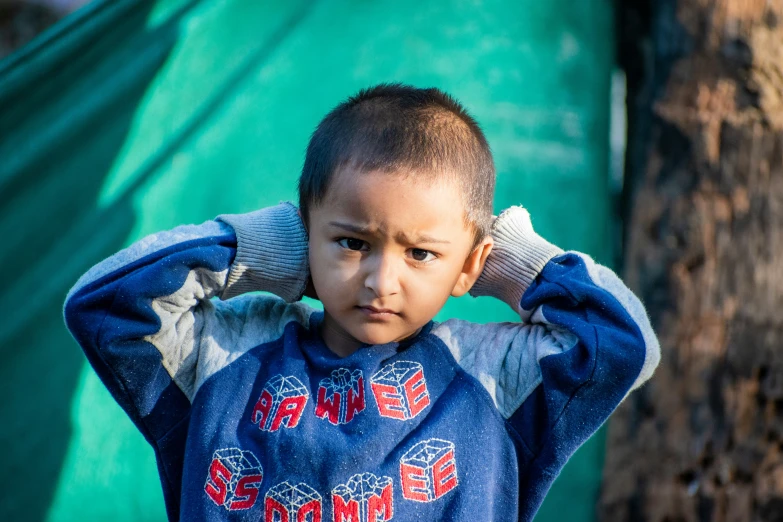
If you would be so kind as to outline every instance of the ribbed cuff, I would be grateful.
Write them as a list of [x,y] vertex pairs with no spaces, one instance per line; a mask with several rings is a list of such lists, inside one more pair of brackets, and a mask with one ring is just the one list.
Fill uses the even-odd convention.
[[493,224],[491,234],[494,240],[494,246],[488,257],[481,275],[470,291],[472,296],[491,296],[501,300],[520,313],[520,301],[524,293],[549,260],[558,255],[562,254],[563,250],[545,240],[533,230],[529,214],[522,206],[515,206],[507,209],[498,216]]
[[227,285],[220,297],[224,300],[251,291],[266,291],[276,294],[289,303],[301,298],[305,290],[309,273],[308,262],[308,240],[306,231],[295,206],[289,203],[281,203],[275,206],[243,214],[232,214],[220,215],[216,219],[225,222],[233,228],[237,237],[237,254],[229,272]]

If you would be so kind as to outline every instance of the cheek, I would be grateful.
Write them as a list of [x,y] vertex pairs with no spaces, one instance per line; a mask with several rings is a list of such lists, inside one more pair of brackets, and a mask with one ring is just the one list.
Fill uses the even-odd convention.
[[339,252],[329,244],[312,245],[309,256],[311,276],[316,290],[320,296],[327,296],[344,292],[350,287],[352,277],[356,272],[356,268],[351,266],[355,263],[341,257]]
[[443,266],[437,269],[426,272],[412,272],[407,279],[406,292],[410,299],[415,300],[421,308],[426,308],[429,314],[430,308],[438,308],[443,305],[448,298],[456,282],[458,275],[451,267]]

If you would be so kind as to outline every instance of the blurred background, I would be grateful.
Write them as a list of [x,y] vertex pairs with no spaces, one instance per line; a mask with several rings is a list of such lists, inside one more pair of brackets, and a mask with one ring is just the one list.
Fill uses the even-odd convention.
[[91,0],[0,0],[0,60],[16,49],[24,45],[56,22],[90,1]]
[[[498,172],[496,211],[515,203],[527,206],[540,233],[563,248],[581,250],[617,270],[645,302],[662,343],[663,361],[652,382],[630,396],[608,423],[569,461],[538,515],[537,521],[783,521],[783,351],[783,277],[783,33],[780,0],[583,0],[286,0],[0,0],[0,352],[0,443],[4,448],[0,481],[0,521],[166,520],[153,453],[95,376],[62,322],[61,306],[68,288],[94,263],[151,232],[292,200],[310,132],[329,109],[363,87],[393,81],[442,88],[460,100],[480,123],[492,147]],[[480,322],[514,320],[512,312],[489,298],[452,299],[437,319],[456,316]]]

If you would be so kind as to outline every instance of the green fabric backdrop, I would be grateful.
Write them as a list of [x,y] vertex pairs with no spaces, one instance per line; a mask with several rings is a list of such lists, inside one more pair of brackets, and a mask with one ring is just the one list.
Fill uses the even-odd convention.
[[[295,183],[309,135],[327,110],[359,89],[384,80],[444,88],[463,102],[483,126],[495,155],[498,172],[496,211],[518,202],[528,207],[540,233],[565,248],[586,251],[605,263],[610,261],[611,198],[607,189],[609,82],[613,56],[610,0],[399,0],[392,2],[361,0],[106,0],[88,5],[0,64],[0,294],[2,363],[0,367],[0,434],[5,472],[0,477],[0,520],[95,521],[165,520],[164,508],[152,452],[96,378],[62,324],[61,305],[69,286],[92,264],[148,233],[188,222],[201,222],[222,213],[247,211],[295,197]],[[558,480],[537,520],[592,521],[603,458],[603,436],[599,434],[583,447]],[[515,319],[509,310],[494,300],[466,298],[451,301],[437,318],[457,316],[482,322]]]

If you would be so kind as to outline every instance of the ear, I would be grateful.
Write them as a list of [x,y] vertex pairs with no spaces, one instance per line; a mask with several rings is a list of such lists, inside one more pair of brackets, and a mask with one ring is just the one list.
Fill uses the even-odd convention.
[[296,210],[299,217],[305,230],[306,234],[309,238],[309,229],[307,221],[302,213],[301,209],[297,207]]
[[486,260],[492,249],[494,244],[492,237],[488,235],[474,249],[469,255],[464,264],[462,270],[454,287],[451,293],[452,296],[459,297],[468,292],[482,273]]

